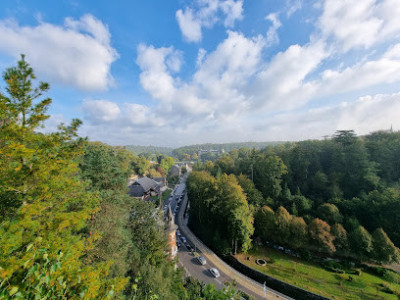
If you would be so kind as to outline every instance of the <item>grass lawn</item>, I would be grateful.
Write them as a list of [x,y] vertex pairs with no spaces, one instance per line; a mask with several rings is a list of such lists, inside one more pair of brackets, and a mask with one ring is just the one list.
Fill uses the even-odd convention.
[[[264,273],[283,281],[310,291],[320,295],[334,299],[398,299],[397,295],[383,292],[383,288],[380,284],[384,283],[394,292],[400,295],[400,285],[388,282],[374,275],[362,272],[360,276],[351,274],[338,274],[326,270],[317,264],[309,262],[284,254],[277,250],[266,248],[255,248],[247,254],[242,254],[236,255],[236,258],[245,264]],[[272,259],[273,262],[261,267],[254,262],[259,258],[268,260]],[[348,281],[349,276],[352,276],[352,281]],[[250,260],[245,259],[250,256]]]

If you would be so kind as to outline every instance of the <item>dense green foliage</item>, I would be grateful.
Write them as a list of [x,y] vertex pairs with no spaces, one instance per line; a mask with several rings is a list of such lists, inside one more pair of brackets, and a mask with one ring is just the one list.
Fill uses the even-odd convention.
[[216,179],[211,175],[203,171],[198,172],[194,171],[190,175],[187,181],[187,190],[191,205],[189,221],[191,226],[201,238],[219,253],[226,254],[232,252],[236,252],[239,244],[240,248],[245,252],[251,247],[251,237],[254,230],[252,212],[247,202],[246,197],[243,191],[234,175],[229,176],[225,174],[219,179]]
[[[212,180],[219,180],[226,174],[236,175],[239,183],[245,193],[248,204],[254,205],[255,237],[294,249],[307,249],[311,251],[324,252],[328,255],[348,256],[381,262],[391,262],[399,259],[399,251],[394,245],[400,245],[400,224],[397,217],[400,213],[400,173],[396,167],[400,156],[400,132],[378,132],[362,137],[357,137],[353,131],[338,131],[331,139],[280,144],[260,150],[244,148],[236,149],[224,154],[213,162],[197,163],[194,168],[208,173]],[[209,200],[221,197],[217,190],[207,189]],[[191,224],[197,229],[196,220]],[[373,236],[369,232],[376,232]]]
[[201,150],[205,150],[209,151],[212,150],[216,150],[216,152],[209,152],[201,154],[201,160],[204,161],[211,160],[209,161],[214,161],[225,153],[232,151],[236,151],[241,148],[262,149],[268,146],[280,144],[283,142],[243,142],[241,143],[234,143],[214,144],[210,143],[185,146],[177,148],[172,151],[172,155],[179,160],[196,160],[199,158],[197,153]]

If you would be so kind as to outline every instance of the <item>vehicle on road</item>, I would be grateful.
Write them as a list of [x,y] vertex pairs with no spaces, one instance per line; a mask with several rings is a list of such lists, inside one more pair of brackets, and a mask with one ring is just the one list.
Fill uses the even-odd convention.
[[189,252],[193,252],[195,250],[188,244],[186,244],[186,248],[187,248]]
[[176,233],[179,238],[181,235],[180,230],[179,232],[179,228],[176,232]]
[[197,256],[196,259],[199,263],[201,265],[205,265],[206,263],[206,259],[202,256]]
[[209,271],[212,275],[213,276],[216,278],[218,278],[220,275],[219,271],[215,268],[210,268]]
[[185,243],[187,242],[186,238],[182,236],[181,239],[182,242]]
[[177,241],[177,247],[180,248],[181,246],[181,242]]

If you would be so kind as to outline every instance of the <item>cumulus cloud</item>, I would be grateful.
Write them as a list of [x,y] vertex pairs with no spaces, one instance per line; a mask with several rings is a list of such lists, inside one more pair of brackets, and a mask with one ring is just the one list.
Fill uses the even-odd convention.
[[343,70],[335,70],[327,69],[323,71],[319,85],[319,92],[322,94],[326,94],[343,93],[351,91],[359,90],[384,83],[384,84],[396,82],[400,81],[400,44],[398,44],[382,55],[379,59],[367,61],[347,67]]
[[110,34],[107,26],[93,16],[89,14],[83,16],[78,20],[67,18],[62,26],[41,22],[36,26],[22,26],[10,20],[0,21],[0,51],[12,55],[26,54],[28,61],[39,75],[47,80],[68,85],[73,85],[82,90],[104,90],[114,83],[110,71],[111,64],[117,59],[118,55],[116,51],[110,44]]
[[392,125],[395,130],[400,130],[400,121],[396,114],[400,108],[400,93],[386,94],[369,95],[361,97],[355,100],[344,102],[334,106],[328,106],[315,109],[309,109],[299,113],[285,113],[276,115],[270,118],[266,121],[257,123],[251,130],[256,131],[258,135],[262,135],[261,140],[265,139],[274,140],[291,140],[320,139],[326,136],[331,136],[336,130],[348,130],[353,129],[358,135],[364,135],[377,130],[384,129],[389,129]]
[[162,100],[171,100],[175,92],[175,81],[170,73],[171,71],[175,72],[179,71],[182,62],[181,59],[181,53],[172,47],[164,48],[165,47],[156,49],[152,46],[147,46],[143,44],[139,44],[137,51],[138,55],[136,61],[142,71],[140,75],[140,81],[144,89],[148,91],[153,97]]
[[348,0],[344,1],[330,0],[325,0],[323,4],[323,12],[319,20],[319,26],[324,36],[328,38],[333,37],[340,45],[346,51],[352,48],[370,48],[373,44],[381,43],[400,36],[400,22],[397,21],[400,14],[400,6],[397,0],[364,0],[354,1]]
[[243,0],[197,0],[193,2],[192,7],[185,7],[184,10],[181,9],[176,12],[176,18],[184,39],[189,42],[199,42],[202,38],[202,27],[210,28],[223,19],[223,25],[227,28],[232,28],[237,20],[241,20],[243,17]]
[[142,71],[140,77],[142,86],[156,100],[161,101],[160,109],[163,113],[180,114],[190,121],[204,118],[209,121],[221,122],[221,120],[228,121],[240,112],[246,110],[248,103],[240,88],[247,83],[246,79],[255,72],[261,60],[261,53],[264,43],[260,37],[248,38],[239,33],[230,31],[227,38],[212,52],[205,57],[205,51],[199,51],[198,68],[190,82],[182,82],[172,76],[170,68],[167,63],[169,58],[176,56],[177,51],[172,48],[155,48],[151,46],[139,45],[137,62]]
[[315,41],[303,46],[297,45],[292,45],[286,50],[275,55],[269,63],[256,75],[256,79],[250,90],[253,94],[255,107],[268,109],[283,110],[292,109],[304,105],[315,92],[316,87],[314,83],[306,80],[307,76],[314,71],[329,54],[324,43],[320,41]]
[[202,37],[201,26],[201,21],[195,18],[195,17],[192,10],[188,8],[187,7],[184,11],[180,10],[179,9],[176,13],[176,17],[180,28],[185,39],[189,42],[196,42],[200,41]]
[[100,123],[113,121],[119,117],[121,111],[116,103],[105,100],[84,100],[83,104],[83,108],[85,116],[85,119],[93,123]]

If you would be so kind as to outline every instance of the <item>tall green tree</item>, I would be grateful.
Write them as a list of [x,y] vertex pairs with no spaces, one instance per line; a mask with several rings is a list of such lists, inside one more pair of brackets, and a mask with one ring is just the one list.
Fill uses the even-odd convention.
[[395,247],[393,243],[387,235],[382,228],[377,228],[372,234],[372,238],[373,256],[376,260],[380,262],[387,263],[398,262],[400,257],[399,249]]
[[236,178],[233,174],[229,175],[224,174],[218,181],[219,192],[213,207],[213,209],[216,215],[223,216],[223,218],[219,218],[225,223],[223,225],[226,229],[227,237],[231,239],[233,243],[234,253],[237,251],[237,244],[240,243],[241,248],[245,253],[251,247],[251,237],[254,232],[253,221],[254,223],[252,212],[249,207],[245,196],[242,189],[238,183]]
[[372,238],[368,231],[362,226],[361,225],[351,232],[349,238],[352,251],[357,254],[364,257],[368,257],[370,256],[370,252],[373,250],[372,245]]
[[[32,88],[31,80],[35,79],[33,71],[22,56],[17,67],[8,69],[4,74],[8,96],[1,95],[1,106],[5,108],[6,122],[2,122],[0,134],[0,197],[2,210],[0,224],[0,294],[6,298],[17,297],[26,299],[39,298],[101,298],[120,292],[126,283],[124,278],[106,278],[111,262],[93,263],[93,257],[89,254],[98,236],[94,232],[91,236],[87,230],[87,220],[97,211],[98,197],[87,189],[87,184],[81,180],[77,162],[82,154],[82,139],[74,140],[80,121],[74,120],[70,126],[61,125],[59,132],[51,134],[39,134],[34,131],[47,118],[46,111],[51,100],[47,99],[41,100],[37,99],[50,87],[45,83],[40,83],[38,88]],[[10,204],[13,212],[3,213]],[[5,206],[3,199],[8,199]]]
[[332,225],[336,223],[341,223],[343,218],[339,210],[336,205],[329,203],[326,203],[322,204],[318,207],[317,212],[318,217],[325,221],[329,224]]
[[337,250],[338,251],[347,252],[349,249],[349,245],[348,236],[347,232],[341,224],[334,224],[331,228],[331,232],[334,237],[334,242],[333,240],[334,245]]
[[267,206],[263,206],[256,211],[254,218],[255,236],[260,237],[262,240],[267,241],[275,241],[275,214],[273,210],[269,207]]
[[290,225],[292,217],[288,211],[283,207],[281,206],[276,210],[275,217],[275,223],[276,239],[280,244],[287,245],[289,241],[290,233]]
[[245,194],[249,204],[255,206],[255,207],[259,207],[264,204],[264,200],[262,194],[259,190],[257,190],[253,182],[246,176],[242,174],[241,173],[238,177],[237,175],[238,182],[239,184],[242,188]]
[[44,93],[48,91],[50,87],[48,83],[42,82],[41,81],[37,87],[32,87],[32,80],[36,79],[33,70],[25,60],[25,56],[21,54],[21,60],[18,62],[16,67],[9,68],[3,73],[3,78],[7,84],[6,89],[8,96],[0,94],[0,101],[3,102],[2,107],[4,110],[3,112],[8,119],[14,121],[23,128],[27,127],[33,129],[37,127],[40,123],[50,117],[45,114],[51,102],[51,98],[39,99]]
[[254,182],[257,189],[261,191],[266,200],[269,196],[273,199],[278,197],[282,189],[281,183],[282,181],[282,176],[287,173],[287,169],[282,160],[276,155],[272,153],[263,154],[258,156],[253,167],[254,169]]
[[303,247],[305,245],[307,245],[308,237],[307,225],[302,217],[296,217],[294,216],[291,220],[289,226],[290,235],[289,237],[288,244],[295,249],[299,249]]

